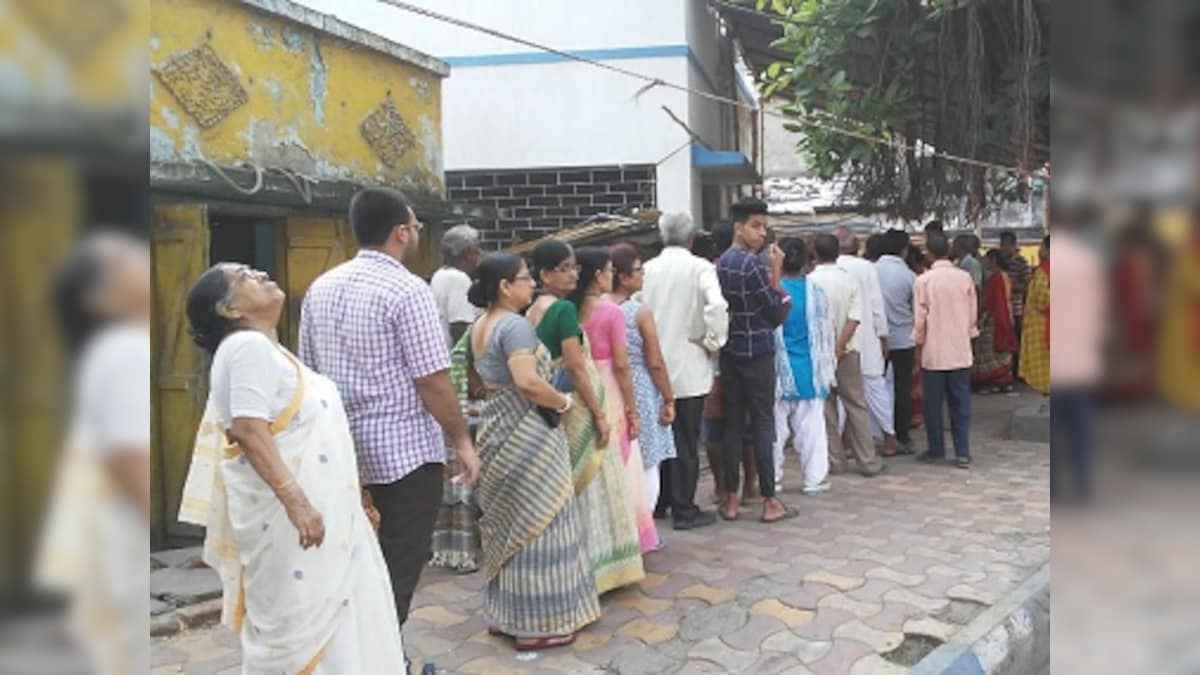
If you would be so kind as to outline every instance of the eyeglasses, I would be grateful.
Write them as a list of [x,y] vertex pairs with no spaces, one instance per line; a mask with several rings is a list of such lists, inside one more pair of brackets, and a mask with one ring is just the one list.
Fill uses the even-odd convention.
[[410,223],[398,225],[400,228],[418,232],[424,229],[424,224],[420,221],[414,218],[412,222]]
[[513,277],[512,281],[528,281],[533,282],[533,277],[529,274],[519,274]]
[[581,266],[576,263],[569,263],[565,262],[553,268],[555,272],[563,273],[578,272]]

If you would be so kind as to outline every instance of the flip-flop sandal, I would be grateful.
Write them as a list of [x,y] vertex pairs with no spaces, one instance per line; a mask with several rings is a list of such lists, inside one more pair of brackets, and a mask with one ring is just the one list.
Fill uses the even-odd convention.
[[568,636],[550,636],[532,639],[521,639],[516,642],[516,649],[521,652],[536,651],[558,647],[568,646],[574,643],[576,639],[576,634],[572,634]]
[[487,631],[490,636],[496,637],[509,638],[513,638],[513,636],[503,632],[499,629],[495,627],[489,626]]
[[785,511],[783,515],[772,519],[768,519],[764,517],[760,518],[760,522],[767,524],[771,524],[776,523],[794,518],[799,515],[799,511],[792,507],[785,505]]

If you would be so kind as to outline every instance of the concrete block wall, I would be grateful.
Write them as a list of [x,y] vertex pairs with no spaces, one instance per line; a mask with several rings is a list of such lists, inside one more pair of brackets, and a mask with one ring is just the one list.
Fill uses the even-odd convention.
[[654,207],[656,172],[654,165],[610,166],[453,171],[446,172],[447,195],[451,201],[490,206],[498,210],[499,218],[491,220],[468,221],[482,233],[485,248],[493,250],[539,237],[576,224],[597,213],[626,213],[633,207]]

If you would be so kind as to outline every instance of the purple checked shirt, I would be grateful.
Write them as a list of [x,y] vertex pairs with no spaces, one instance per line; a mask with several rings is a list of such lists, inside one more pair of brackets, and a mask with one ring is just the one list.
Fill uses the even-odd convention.
[[334,380],[342,396],[356,448],[363,484],[390,484],[425,464],[445,462],[444,434],[418,394],[413,380],[450,368],[450,360],[435,301],[429,287],[394,258],[377,251],[363,250],[354,258],[322,274],[308,289],[302,305],[299,340],[299,356],[311,369]]

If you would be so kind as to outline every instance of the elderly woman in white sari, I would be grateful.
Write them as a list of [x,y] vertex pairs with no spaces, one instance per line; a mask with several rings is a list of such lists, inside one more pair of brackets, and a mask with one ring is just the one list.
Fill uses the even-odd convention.
[[195,342],[212,355],[209,398],[183,496],[179,519],[207,527],[203,559],[220,574],[224,589],[223,621],[241,636],[244,673],[326,673],[366,675],[403,672],[404,655],[388,572],[372,527],[377,517],[360,487],[355,452],[342,403],[334,383],[305,367],[278,342],[275,330],[284,305],[285,294],[264,273],[242,265],[222,263],[203,274],[187,296],[187,312]]

